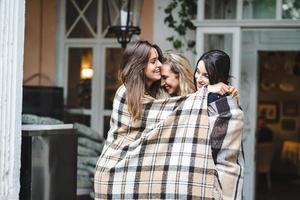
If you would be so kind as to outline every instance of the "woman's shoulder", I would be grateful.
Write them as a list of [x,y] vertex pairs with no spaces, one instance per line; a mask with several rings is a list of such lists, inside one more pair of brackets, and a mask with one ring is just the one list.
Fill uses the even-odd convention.
[[[241,108],[238,102],[237,98],[229,95],[221,96],[217,96],[213,94],[209,94],[208,96],[208,108],[211,113],[219,114],[222,113],[231,113],[237,111],[242,112]],[[209,98],[209,95],[210,96],[212,97]]]
[[116,92],[115,95],[116,96],[124,96],[126,91],[126,88],[124,84],[123,84],[120,86],[119,87]]

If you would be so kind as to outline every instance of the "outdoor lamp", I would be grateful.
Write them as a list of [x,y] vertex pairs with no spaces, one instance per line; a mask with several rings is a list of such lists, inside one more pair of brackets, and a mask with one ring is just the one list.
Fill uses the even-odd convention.
[[108,30],[109,34],[110,33],[116,34],[117,40],[121,45],[124,49],[126,47],[127,43],[129,43],[133,34],[139,35],[141,31],[140,26],[139,28],[140,17],[143,1],[144,0],[105,0],[105,9],[107,9],[109,29]]

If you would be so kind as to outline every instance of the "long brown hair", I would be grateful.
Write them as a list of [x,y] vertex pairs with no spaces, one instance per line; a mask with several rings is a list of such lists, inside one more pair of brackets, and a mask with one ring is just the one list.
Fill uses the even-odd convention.
[[185,95],[195,92],[193,80],[193,73],[191,65],[187,58],[180,54],[172,51],[167,51],[163,53],[164,59],[163,64],[167,64],[170,65],[170,69],[173,73],[177,75],[179,80],[180,93],[178,95],[184,96]]
[[160,81],[155,82],[150,88],[146,88],[146,82],[144,72],[144,70],[148,63],[150,58],[150,52],[152,48],[156,49],[159,56],[158,59],[162,59],[161,51],[158,46],[154,45],[147,41],[143,40],[139,40],[128,44],[125,50],[123,55],[123,59],[121,65],[120,77],[126,88],[126,99],[128,106],[128,111],[132,116],[134,120],[139,118],[143,110],[143,106],[141,102],[141,98],[146,94],[148,94],[155,98],[155,96],[157,93],[160,85]]

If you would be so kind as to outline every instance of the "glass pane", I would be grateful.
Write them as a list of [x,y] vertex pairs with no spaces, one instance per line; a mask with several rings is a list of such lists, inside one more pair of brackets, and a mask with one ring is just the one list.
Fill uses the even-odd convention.
[[91,108],[91,79],[93,74],[92,59],[93,55],[92,48],[69,48],[68,67],[68,89],[67,104],[69,108]]
[[81,19],[80,19],[75,26],[71,33],[68,37],[71,38],[92,38],[93,36],[91,32],[88,28],[84,21]]
[[205,3],[205,19],[235,19],[236,17],[236,12],[237,0],[225,0],[227,1],[221,0],[206,0]]
[[205,34],[204,37],[204,42],[205,40],[204,47],[204,52],[211,50],[217,49],[225,51],[231,58],[232,56],[232,48],[233,38],[232,34]]
[[274,96],[280,93],[283,95],[288,94],[291,98],[296,91],[300,91],[299,76],[296,75],[296,67],[300,68],[300,51],[258,51],[259,63],[259,71],[260,69],[259,77],[260,83],[259,87],[260,91],[260,96],[264,95],[269,94],[269,96]]
[[79,13],[74,6],[74,4],[70,1],[72,0],[68,0],[66,3],[66,33],[67,33],[74,22],[79,15]]
[[73,123],[75,122],[83,124],[90,127],[91,126],[90,121],[91,123],[91,119],[90,115],[85,115],[81,110],[75,111],[66,110],[68,111],[66,113],[65,111],[64,118],[64,123]]
[[[107,38],[112,38],[116,37],[115,34],[111,33],[108,33],[109,24],[108,17],[108,9],[106,4],[104,3],[103,2],[102,11],[102,33],[104,33],[104,37]],[[117,15],[117,10],[110,10],[110,15],[115,16]]]
[[93,29],[96,34],[97,30],[97,23],[98,7],[98,1],[94,0],[89,6],[87,10],[86,10],[84,14],[89,23]]
[[105,52],[106,53],[106,57],[105,62],[106,60],[105,67],[106,71],[105,84],[105,109],[112,109],[112,105],[114,96],[116,91],[121,84],[121,83],[118,78],[118,73],[122,58],[124,49],[120,48],[107,48]]
[[276,15],[276,0],[243,0],[243,18],[246,19],[275,19]]
[[[74,1],[76,2],[69,0],[67,1],[66,12],[66,33],[71,32],[68,36],[68,37],[73,38],[90,38],[94,36],[97,31],[97,17],[98,1],[94,0],[89,4],[86,4],[90,1]],[[80,16],[79,12],[83,12],[81,11],[85,9],[86,9],[84,13],[83,14],[84,16]],[[85,22],[83,19],[83,17],[87,20]],[[74,24],[75,20],[76,21],[76,23],[74,27]],[[89,30],[88,26],[89,24],[90,28]],[[78,19],[79,16],[79,21]],[[93,29],[92,31],[90,30]]]
[[104,116],[103,123],[103,134],[104,132],[103,137],[106,139],[107,138],[107,134],[110,128],[110,118],[112,117],[108,116]]
[[[90,0],[74,0],[80,9],[83,10],[86,6],[89,1]],[[93,0],[94,2],[97,0]]]
[[298,0],[283,0],[282,5],[282,18],[284,19],[288,19],[299,20],[300,18],[300,1]]

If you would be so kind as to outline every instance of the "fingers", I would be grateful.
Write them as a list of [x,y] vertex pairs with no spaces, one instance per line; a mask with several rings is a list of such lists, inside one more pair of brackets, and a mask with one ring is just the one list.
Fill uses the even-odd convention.
[[238,94],[238,93],[237,89],[231,86],[228,92],[231,96],[237,96]]

